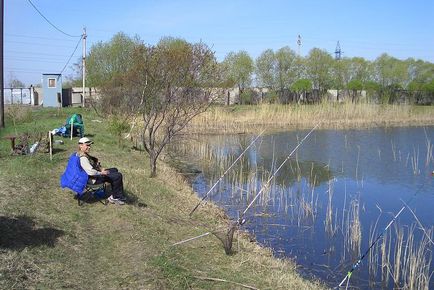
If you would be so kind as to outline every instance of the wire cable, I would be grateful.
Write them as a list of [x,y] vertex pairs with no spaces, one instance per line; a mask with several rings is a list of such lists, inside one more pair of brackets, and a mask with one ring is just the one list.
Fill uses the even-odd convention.
[[73,52],[70,56],[67,62],[61,71],[60,74],[62,74],[66,67],[69,63],[71,59],[75,53],[79,45],[81,40],[82,40],[82,37],[80,37],[79,41],[78,41],[76,46]]
[[56,26],[43,15],[38,9],[31,1],[32,0],[28,0],[28,1],[31,5],[45,20],[53,27],[57,30],[65,35],[69,36],[70,37],[82,37],[82,35],[72,35],[65,32],[60,29]]

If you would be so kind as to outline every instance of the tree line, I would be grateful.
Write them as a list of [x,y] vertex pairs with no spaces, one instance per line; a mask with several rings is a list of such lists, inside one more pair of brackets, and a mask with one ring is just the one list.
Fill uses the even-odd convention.
[[[228,54],[222,63],[225,70],[227,80],[238,87],[241,93],[241,101],[248,102],[255,102],[248,90],[253,83],[260,87],[269,88],[269,101],[283,102],[300,101],[300,94],[314,91],[317,92],[315,101],[319,101],[326,96],[327,90],[332,89],[350,97],[353,102],[359,101],[360,91],[365,91],[369,99],[378,103],[391,103],[402,102],[422,104],[431,104],[434,100],[434,64],[426,61],[413,59],[400,60],[384,53],[372,62],[361,57],[335,59],[327,51],[314,47],[305,58],[297,54],[290,47],[286,46],[275,51],[268,49],[264,51],[254,60],[244,51]],[[285,92],[293,92],[293,98],[289,100]]]
[[[261,101],[284,103],[290,101],[321,101],[330,89],[352,92],[352,101],[356,102],[362,90],[368,92],[371,100],[383,103],[393,103],[399,101],[397,92],[404,90],[409,93],[406,101],[417,103],[429,103],[433,101],[434,87],[434,64],[420,60],[409,59],[402,61],[385,54],[371,62],[359,57],[336,60],[326,51],[316,48],[312,49],[306,57],[299,56],[288,46],[275,51],[267,49],[256,60],[252,59],[246,51],[231,52],[219,63],[210,47],[203,43],[190,43],[182,39],[167,37],[163,38],[155,45],[146,44],[138,37],[131,37],[123,33],[117,33],[109,42],[100,42],[92,46],[87,57],[87,86],[99,88],[100,96],[92,104],[97,111],[112,117],[110,125],[118,136],[132,124],[136,124],[137,137],[149,155],[152,176],[156,176],[157,160],[164,147],[197,115],[206,110],[216,97],[216,89],[239,88],[239,103],[252,104],[258,101],[253,94],[253,86],[267,88],[267,94],[262,97]],[[292,100],[286,97],[292,94]]]
[[[367,60],[362,57],[342,58],[338,60],[325,50],[317,48],[312,48],[305,57],[299,55],[287,45],[277,50],[266,49],[255,60],[244,50],[228,53],[222,62],[217,63],[218,67],[213,85],[224,88],[239,88],[239,103],[250,104],[259,102],[257,95],[252,91],[252,87],[267,88],[265,101],[278,103],[320,101],[327,95],[327,91],[331,89],[338,91],[338,99],[347,96],[354,102],[358,102],[362,91],[365,91],[368,99],[378,103],[392,103],[401,102],[421,104],[431,104],[434,100],[434,63],[412,58],[401,60],[384,53],[372,61]],[[118,33],[107,43],[100,42],[91,48],[88,58],[88,84],[99,87],[115,74],[123,74],[131,64],[130,52],[141,40],[137,37],[130,37],[122,33]],[[311,94],[311,99],[305,98]],[[264,101],[263,95],[260,101]]]

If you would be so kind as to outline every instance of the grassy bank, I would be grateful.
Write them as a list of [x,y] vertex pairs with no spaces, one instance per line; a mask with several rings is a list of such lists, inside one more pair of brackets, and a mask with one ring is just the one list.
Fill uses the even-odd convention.
[[285,130],[291,128],[307,128],[312,127],[322,120],[321,127],[326,128],[338,129],[343,128],[365,128],[383,126],[403,126],[430,125],[434,124],[434,106],[385,105],[367,104],[337,103],[331,103],[330,102],[313,105],[270,105],[266,104],[254,106],[219,106],[213,107],[205,113],[194,119],[188,130],[195,132],[256,132],[262,128],[278,130]]
[[[15,128],[11,119],[6,119],[7,128],[0,130],[0,289],[57,289],[61,288],[78,289],[244,289],[247,285],[262,289],[321,289],[318,285],[300,278],[295,271],[296,267],[292,262],[274,259],[269,250],[260,247],[243,236],[234,242],[235,255],[225,255],[222,243],[213,235],[176,247],[170,247],[173,243],[205,232],[228,222],[223,212],[212,205],[207,205],[199,209],[192,219],[187,215],[198,200],[181,176],[163,163],[160,164],[158,178],[149,178],[148,158],[144,153],[131,150],[129,144],[118,147],[116,138],[108,133],[106,124],[91,112],[69,109],[61,111],[44,109],[35,111],[24,111],[17,114]],[[126,206],[104,205],[98,203],[86,204],[79,208],[70,191],[60,189],[59,180],[69,156],[76,148],[77,137],[72,141],[66,138],[55,137],[64,141],[64,145],[56,145],[52,161],[47,153],[38,153],[32,156],[10,156],[9,140],[4,139],[5,136],[28,132],[33,136],[58,127],[63,124],[67,116],[73,113],[80,113],[84,115],[86,135],[96,140],[91,152],[100,158],[105,167],[117,166],[124,175],[124,183],[129,202]]]

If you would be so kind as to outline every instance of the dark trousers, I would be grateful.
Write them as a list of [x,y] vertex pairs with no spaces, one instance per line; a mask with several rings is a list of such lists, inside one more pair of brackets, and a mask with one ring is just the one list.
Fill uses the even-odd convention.
[[108,173],[110,174],[106,175],[97,176],[96,180],[96,184],[97,183],[109,182],[111,184],[112,194],[114,198],[119,198],[124,197],[123,186],[123,179],[122,175],[118,170],[117,168],[108,168],[110,169],[105,169],[110,172]]

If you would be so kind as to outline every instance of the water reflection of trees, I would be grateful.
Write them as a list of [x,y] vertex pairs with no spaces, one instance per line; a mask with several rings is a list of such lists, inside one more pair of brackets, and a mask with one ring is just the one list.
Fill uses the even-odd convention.
[[[333,178],[334,174],[326,164],[320,163],[313,161],[300,161],[291,159],[282,166],[274,178],[273,183],[282,187],[291,186],[304,179],[312,187],[316,187],[328,181]],[[227,177],[232,184],[235,180],[239,183],[245,183],[251,181],[252,176],[256,176],[258,180],[267,181],[280,164],[270,159],[262,157],[258,158],[256,155],[249,152],[234,165]],[[227,158],[225,163],[217,162],[213,166],[202,167],[205,174],[213,180],[217,180],[221,175],[233,162],[238,157],[234,155],[231,158]]]
[[302,178],[306,180],[309,185],[313,187],[317,187],[323,183],[328,181],[333,178],[333,173],[327,165],[323,164],[313,161],[305,161],[289,160],[279,171],[275,177],[275,183],[279,185],[293,185],[298,182],[300,182]]
[[[241,136],[229,136],[225,143],[219,138],[216,140],[207,140],[210,142],[190,142],[176,145],[171,147],[171,151],[178,155],[182,155],[184,159],[188,160],[201,168],[201,169],[210,180],[217,180],[225,170],[231,166],[235,161],[251,143],[252,137],[243,135]],[[238,184],[242,183],[251,182],[252,176],[256,176],[260,181],[266,181],[271,175],[280,165],[286,157],[276,153],[272,145],[268,142],[263,144],[259,141],[253,146],[251,146],[230,170],[227,175],[226,180],[230,183],[237,181]],[[283,187],[293,185],[303,179],[311,186],[316,187],[333,178],[334,174],[327,164],[315,161],[307,160],[299,160],[294,156],[279,170],[274,179],[273,183]]]

